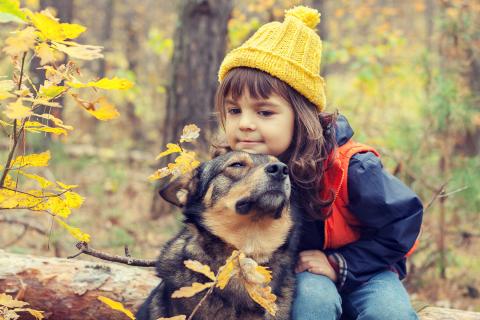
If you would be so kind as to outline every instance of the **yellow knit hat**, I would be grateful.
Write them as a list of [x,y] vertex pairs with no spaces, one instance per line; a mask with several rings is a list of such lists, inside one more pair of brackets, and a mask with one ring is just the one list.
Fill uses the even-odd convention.
[[277,22],[268,23],[259,28],[256,33],[243,44],[226,55],[219,69],[218,78],[220,83],[230,69],[237,67],[247,67],[259,69],[276,77],[290,85],[314,104],[315,104],[320,112],[325,108],[326,102],[323,79],[320,75],[320,69],[322,45],[320,37],[315,31],[315,27],[320,21],[320,14],[317,10],[303,6],[298,6],[286,11],[283,23]]

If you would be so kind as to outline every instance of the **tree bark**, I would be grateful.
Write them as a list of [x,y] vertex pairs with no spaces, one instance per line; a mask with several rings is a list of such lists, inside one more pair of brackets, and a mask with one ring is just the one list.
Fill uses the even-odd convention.
[[[202,129],[196,150],[199,153],[208,151],[211,130],[216,126],[213,114],[215,92],[218,84],[217,73],[221,62],[225,54],[228,29],[227,25],[232,9],[232,0],[182,0],[180,3],[178,23],[174,38],[175,47],[172,64],[172,72],[168,95],[166,115],[164,125],[162,129],[162,146],[170,142],[174,143],[179,140],[182,129],[185,125],[193,123]],[[154,193],[154,198],[151,211],[152,218],[157,218],[170,211],[172,207],[159,200],[158,191],[162,186],[158,185]],[[168,158],[159,164],[162,168],[165,164]]]
[[[53,320],[85,320],[94,319],[99,320],[128,319],[128,317],[117,311],[111,309],[96,298],[100,295],[105,296],[122,303],[126,308],[134,313],[160,281],[154,274],[152,268],[146,269],[131,267],[110,263],[63,259],[14,254],[0,250],[0,293],[5,293],[29,303],[30,307],[45,312],[46,319]],[[419,311],[419,319],[424,320],[480,320],[480,313],[471,312],[460,310],[426,306]]]
[[[321,14],[321,21],[319,25],[319,33],[322,41],[326,41],[328,38],[328,20],[327,20],[330,15],[328,11],[327,10],[327,1],[325,0],[312,0],[312,7],[318,10]],[[327,75],[329,71],[328,69],[328,65],[322,61],[320,72],[322,77],[326,78]],[[325,47],[323,44],[323,48]]]
[[129,319],[120,312],[112,309],[96,298],[101,295],[120,302],[128,309],[134,313],[161,279],[156,277],[152,268],[144,269],[137,267],[130,267],[112,263],[94,262],[13,254],[0,250],[0,293],[5,293],[29,303],[30,307],[45,312],[46,319],[52,320],[79,319]]

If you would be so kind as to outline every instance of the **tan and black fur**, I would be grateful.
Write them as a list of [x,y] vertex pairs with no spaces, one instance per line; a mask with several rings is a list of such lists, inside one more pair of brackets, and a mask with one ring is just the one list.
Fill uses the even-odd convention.
[[188,177],[181,177],[169,184],[161,193],[166,200],[182,207],[185,218],[185,227],[172,239],[162,249],[157,265],[157,274],[163,281],[151,294],[139,310],[137,319],[155,319],[183,314],[188,316],[205,293],[201,293],[189,298],[171,298],[171,294],[181,287],[189,286],[194,282],[202,283],[211,281],[202,274],[191,271],[185,267],[183,261],[193,259],[210,266],[215,273],[235,249],[239,249],[262,265],[270,267],[273,279],[270,284],[273,292],[277,297],[278,310],[275,317],[270,316],[265,310],[251,299],[241,284],[233,278],[224,290],[216,288],[195,314],[194,320],[233,319],[290,319],[290,311],[294,288],[294,262],[296,258],[297,224],[289,209],[290,185],[286,166],[273,157],[265,155],[256,155],[243,152],[230,152],[204,163]]

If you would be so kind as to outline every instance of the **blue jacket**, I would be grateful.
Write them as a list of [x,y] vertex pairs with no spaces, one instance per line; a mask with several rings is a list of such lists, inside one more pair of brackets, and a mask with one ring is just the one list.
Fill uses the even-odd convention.
[[[340,272],[337,284],[340,291],[350,292],[379,272],[389,269],[396,271],[402,280],[406,274],[406,262],[405,255],[413,245],[419,233],[423,215],[423,206],[418,196],[398,179],[385,170],[379,158],[370,152],[356,154],[351,158],[348,171],[348,180],[349,210],[362,223],[361,238],[357,241],[335,250],[327,250],[326,254],[334,256],[339,264]],[[300,242],[300,250],[321,250],[324,240],[324,222],[320,220],[312,221],[304,214],[300,214],[303,220]],[[336,125],[336,139],[339,146],[344,144],[352,137],[354,133],[346,118],[340,115]],[[297,215],[302,210],[301,205],[295,199],[295,188],[292,200],[292,209],[297,211]]]

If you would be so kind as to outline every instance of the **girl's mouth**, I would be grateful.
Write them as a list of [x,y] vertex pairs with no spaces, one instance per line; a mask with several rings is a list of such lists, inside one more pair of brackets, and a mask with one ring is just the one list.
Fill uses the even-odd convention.
[[240,144],[247,145],[253,145],[263,143],[260,141],[247,141],[243,140],[245,141],[239,141]]

